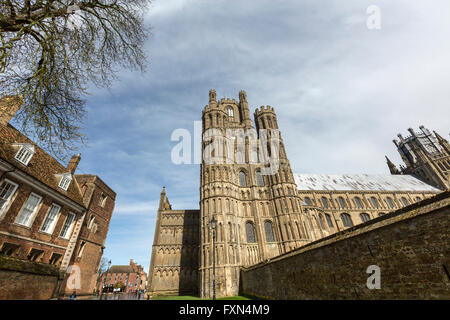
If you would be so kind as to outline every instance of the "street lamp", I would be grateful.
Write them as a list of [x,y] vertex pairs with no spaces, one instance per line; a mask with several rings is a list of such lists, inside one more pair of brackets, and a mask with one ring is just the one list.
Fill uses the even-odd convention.
[[216,234],[215,233],[217,225],[217,222],[214,216],[213,216],[210,222],[210,227],[212,231],[213,237],[213,282],[212,286],[213,290],[213,300],[216,300],[215,281],[215,243],[216,239],[215,238]]
[[106,272],[105,275],[103,283],[102,290],[100,297],[100,300],[102,300],[102,298],[105,288],[105,283],[107,278],[108,272],[110,268],[111,262],[111,260],[109,260],[108,263],[108,267]]

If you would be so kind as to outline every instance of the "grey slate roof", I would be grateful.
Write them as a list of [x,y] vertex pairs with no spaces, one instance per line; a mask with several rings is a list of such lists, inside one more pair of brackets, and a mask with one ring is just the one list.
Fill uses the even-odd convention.
[[348,190],[365,191],[432,191],[439,192],[440,190],[410,175],[371,174],[294,174],[295,181],[299,190],[335,190],[344,191]]

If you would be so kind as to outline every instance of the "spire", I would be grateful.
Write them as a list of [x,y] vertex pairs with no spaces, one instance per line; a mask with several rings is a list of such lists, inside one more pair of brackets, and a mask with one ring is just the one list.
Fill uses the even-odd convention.
[[217,106],[216,95],[216,91],[214,89],[210,89],[209,94],[209,106],[211,107],[215,107]]
[[242,121],[244,124],[245,128],[253,128],[253,124],[250,117],[250,113],[248,104],[247,99],[247,95],[245,91],[241,90],[239,93],[239,103],[241,111],[242,117]]
[[158,210],[164,210],[165,206],[166,197],[165,186],[163,186],[162,193],[161,191],[159,206]]
[[436,137],[441,144],[443,142],[448,143],[448,141],[437,133],[437,132],[433,130],[433,132]]
[[391,173],[391,174],[396,175],[396,174],[400,174],[400,172],[392,161],[386,156],[385,156],[387,163],[388,166]]
[[444,149],[447,153],[448,154],[450,154],[450,145],[448,141],[437,133],[437,132],[433,130],[433,132],[437,139],[439,143]]
[[165,188],[164,186],[163,188],[160,197],[159,207],[158,209],[159,211],[168,210],[172,210],[171,205],[166,195]]

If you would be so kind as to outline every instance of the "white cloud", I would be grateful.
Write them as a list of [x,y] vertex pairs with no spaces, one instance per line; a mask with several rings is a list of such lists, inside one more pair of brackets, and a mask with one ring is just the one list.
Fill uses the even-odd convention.
[[[127,71],[110,91],[96,90],[90,102],[89,129],[92,148],[87,151],[85,169],[100,175],[118,194],[116,215],[144,217],[147,210],[155,216],[159,195],[163,184],[174,208],[198,208],[199,165],[174,166],[170,160],[171,149],[176,143],[169,141],[172,130],[179,128],[192,129],[193,121],[201,119],[201,110],[207,103],[209,89],[216,88],[218,97],[237,98],[239,90],[246,89],[251,111],[262,105],[270,105],[276,108],[279,124],[293,171],[300,173],[388,173],[384,155],[399,163],[400,159],[392,142],[398,132],[406,133],[409,127],[417,128],[422,124],[448,137],[449,130],[450,72],[450,2],[445,0],[431,2],[399,0],[395,1],[381,0],[375,2],[366,0],[340,1],[302,1],[160,0],[154,2],[147,19],[152,25],[152,35],[147,44],[150,65],[148,73],[142,76]],[[367,6],[377,4],[381,10],[381,30],[368,30],[366,26]],[[150,255],[150,245],[146,253]]]

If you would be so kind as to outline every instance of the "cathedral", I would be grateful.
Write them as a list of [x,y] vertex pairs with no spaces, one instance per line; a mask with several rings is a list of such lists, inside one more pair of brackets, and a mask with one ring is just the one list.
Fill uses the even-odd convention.
[[312,242],[430,197],[450,188],[450,146],[447,140],[422,126],[419,133],[409,128],[409,136],[403,137],[400,133],[394,143],[405,164],[398,167],[386,158],[390,174],[351,174],[345,175],[297,174],[292,172],[280,132],[275,111],[271,106],[263,106],[256,110],[252,121],[245,91],[239,92],[239,101],[228,99],[217,100],[215,89],[209,92],[209,104],[204,107],[202,115],[202,160],[200,171],[200,210],[173,210],[164,187],[161,193],[151,257],[147,292],[150,296],[165,295],[198,295],[203,298],[234,296],[239,294],[240,267],[253,265],[270,259]]

